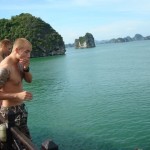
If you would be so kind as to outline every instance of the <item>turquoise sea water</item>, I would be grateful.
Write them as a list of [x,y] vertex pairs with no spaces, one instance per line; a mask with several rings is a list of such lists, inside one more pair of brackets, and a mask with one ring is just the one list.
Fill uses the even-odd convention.
[[34,142],[39,146],[44,140],[49,138],[59,145],[59,150],[133,150],[138,147],[143,150],[150,150],[150,41],[142,41],[138,42],[132,42],[116,44],[102,44],[90,49],[80,49],[68,48],[66,54],[67,55],[42,58],[31,59],[31,68],[33,75],[33,84],[25,84],[25,89],[31,91],[34,97],[32,101],[26,103],[28,107],[29,115],[29,119],[28,123]]

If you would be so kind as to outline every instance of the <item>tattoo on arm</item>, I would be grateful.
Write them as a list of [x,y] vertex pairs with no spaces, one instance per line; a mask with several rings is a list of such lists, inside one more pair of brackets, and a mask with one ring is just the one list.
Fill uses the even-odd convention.
[[10,75],[10,72],[5,68],[0,68],[0,88],[2,88],[7,81]]

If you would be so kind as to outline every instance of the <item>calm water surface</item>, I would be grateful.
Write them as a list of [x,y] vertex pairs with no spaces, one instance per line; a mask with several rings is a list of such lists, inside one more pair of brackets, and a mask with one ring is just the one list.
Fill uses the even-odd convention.
[[150,150],[150,41],[143,41],[139,42],[132,42],[117,44],[103,44],[99,45],[95,48],[87,49],[80,49],[68,48],[66,54],[67,55],[32,59],[31,64],[31,68],[33,75],[33,84],[25,84],[25,89],[31,91],[34,97],[32,101],[26,103],[28,107],[29,115],[29,127],[35,144],[40,145],[45,139],[49,138],[58,144],[60,150],[133,150],[137,147],[143,150]]

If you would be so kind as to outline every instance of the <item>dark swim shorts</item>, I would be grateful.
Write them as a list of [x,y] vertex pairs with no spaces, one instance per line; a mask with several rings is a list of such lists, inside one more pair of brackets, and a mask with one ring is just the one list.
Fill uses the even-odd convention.
[[2,107],[2,105],[0,109],[0,113],[7,121],[8,119],[8,124],[11,121],[13,121],[14,125],[26,136],[30,139],[31,139],[31,138],[27,124],[27,122],[28,112],[27,112],[25,104],[22,104],[20,105],[8,107]]

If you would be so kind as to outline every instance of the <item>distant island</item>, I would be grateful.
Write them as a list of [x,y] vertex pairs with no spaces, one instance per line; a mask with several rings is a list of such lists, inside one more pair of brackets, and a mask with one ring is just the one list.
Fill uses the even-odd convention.
[[76,49],[85,48],[90,48],[95,47],[95,43],[93,35],[90,33],[86,33],[85,36],[82,36],[78,38],[80,39],[75,39],[74,45]]
[[[100,40],[102,41],[95,40],[95,44],[99,44],[112,43],[121,43],[128,42],[137,41],[146,40],[150,40],[150,36],[147,36],[145,37],[140,34],[135,34],[135,36],[133,38],[129,36],[123,38],[119,38],[115,39],[115,38],[108,40]],[[75,47],[75,46],[74,42],[72,45],[71,43],[69,44],[64,45],[67,47],[65,48],[70,47]]]
[[132,38],[129,36],[122,38],[118,38],[116,39],[114,38],[110,40],[94,41],[96,42],[96,44],[112,43],[119,43],[130,42],[135,41],[146,40],[150,40],[150,36],[143,37],[141,34],[134,34],[136,35]]

